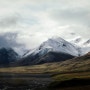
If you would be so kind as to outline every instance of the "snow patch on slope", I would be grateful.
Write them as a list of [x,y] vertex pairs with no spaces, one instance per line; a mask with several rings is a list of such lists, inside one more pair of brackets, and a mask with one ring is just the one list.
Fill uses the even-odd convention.
[[25,57],[32,54],[33,55],[37,54],[42,55],[43,55],[49,52],[57,52],[66,53],[74,56],[78,56],[79,55],[78,51],[78,47],[61,38],[59,37],[53,37],[55,38],[51,38],[44,42],[38,47],[34,49],[32,49],[29,53],[25,55]]

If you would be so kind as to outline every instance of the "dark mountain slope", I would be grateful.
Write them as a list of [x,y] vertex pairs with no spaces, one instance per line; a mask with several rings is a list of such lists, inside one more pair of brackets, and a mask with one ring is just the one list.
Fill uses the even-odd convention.
[[8,66],[10,63],[15,62],[16,59],[17,61],[18,55],[13,49],[9,48],[1,48],[0,51],[0,66]]
[[58,62],[62,61],[73,58],[75,57],[66,53],[62,53],[52,52],[48,52],[48,53],[42,56],[40,56],[37,54],[33,56],[33,55],[23,58],[15,63],[15,65],[31,65],[40,64],[54,62]]

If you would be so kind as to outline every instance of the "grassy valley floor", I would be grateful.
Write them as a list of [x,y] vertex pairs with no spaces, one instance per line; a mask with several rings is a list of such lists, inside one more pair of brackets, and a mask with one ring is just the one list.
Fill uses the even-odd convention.
[[40,65],[25,66],[13,67],[0,68],[0,90],[90,90],[90,59],[89,59],[90,57],[84,56],[86,57],[81,57],[70,60],[67,60],[63,62],[52,63],[48,63]]
[[[11,89],[16,90],[90,90],[90,71],[79,71],[75,72],[77,71],[59,72],[50,72],[42,71],[45,69],[43,65],[43,67],[39,65],[34,66],[20,67],[0,68],[0,90],[13,90]],[[27,68],[28,68],[30,69],[27,69],[27,73],[26,70],[25,72],[23,71]],[[19,69],[17,68],[20,68],[22,70],[19,72]],[[37,70],[36,68],[37,67]],[[24,68],[22,69],[21,68]]]

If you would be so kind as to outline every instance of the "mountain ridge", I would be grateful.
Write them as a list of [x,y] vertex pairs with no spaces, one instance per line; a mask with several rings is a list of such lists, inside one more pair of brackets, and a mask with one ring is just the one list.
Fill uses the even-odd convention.
[[4,48],[0,48],[0,66],[8,66],[12,63],[16,61],[19,57],[19,55],[11,48],[6,48],[2,47]]
[[79,50],[78,52],[79,48],[78,50],[79,47],[75,46],[67,41],[59,37],[57,38],[51,38],[44,42],[38,47],[34,49],[30,50],[30,52],[29,52],[22,57],[20,61],[19,59],[18,63],[17,61],[16,64],[23,65],[28,65],[37,64],[41,64],[51,62],[57,62],[58,61],[59,62],[60,61],[69,59],[79,56]]
[[[39,46],[38,47],[31,50],[30,51],[28,50],[22,57],[18,58],[18,61],[17,58],[13,55],[11,54],[12,57],[14,57],[14,59],[16,60],[12,63],[10,63],[11,66],[16,65],[16,66],[19,65],[17,66],[22,65],[29,65],[40,64],[54,62],[59,62],[74,58],[75,57],[79,57],[84,55],[88,52],[90,51],[90,47],[81,47],[77,45],[67,41],[60,37],[53,37],[55,38],[51,38],[44,42]],[[82,38],[77,38],[78,43],[81,39]]]

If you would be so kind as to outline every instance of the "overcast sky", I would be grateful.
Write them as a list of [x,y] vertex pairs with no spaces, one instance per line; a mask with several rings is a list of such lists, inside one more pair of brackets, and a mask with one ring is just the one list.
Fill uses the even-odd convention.
[[43,41],[44,41],[53,36],[59,36],[67,40],[73,38],[77,37],[75,36],[80,36],[86,39],[89,39],[90,37],[90,0],[0,0],[0,46],[10,47],[19,48],[33,48],[37,46]]

